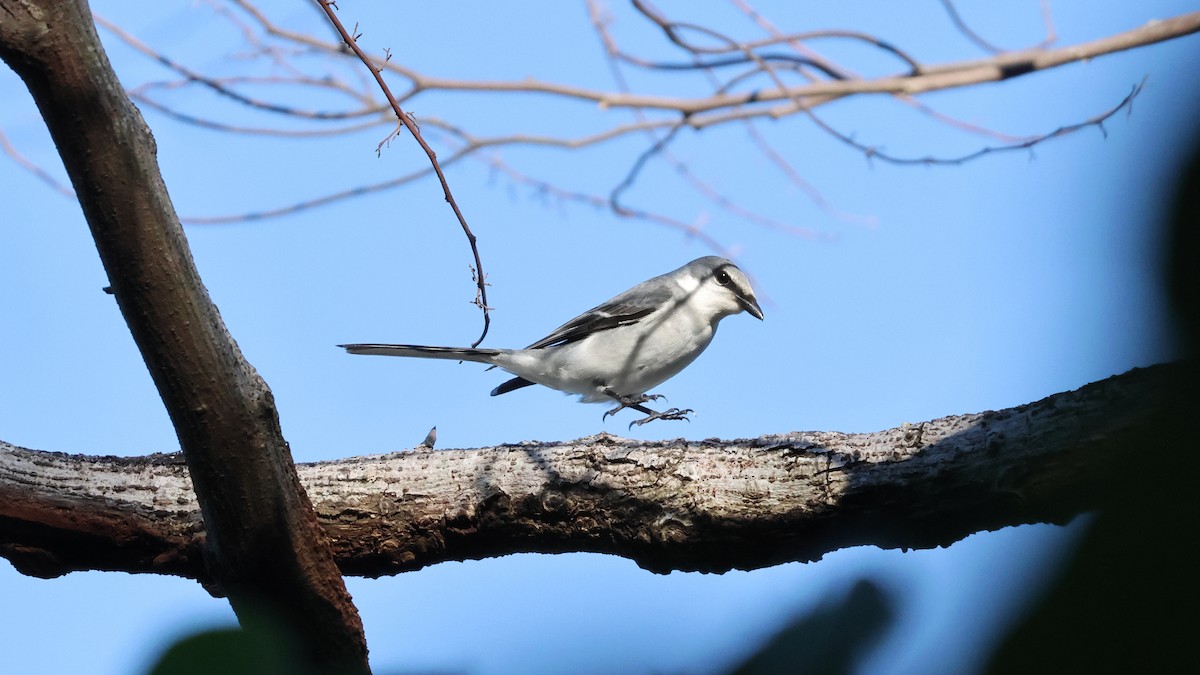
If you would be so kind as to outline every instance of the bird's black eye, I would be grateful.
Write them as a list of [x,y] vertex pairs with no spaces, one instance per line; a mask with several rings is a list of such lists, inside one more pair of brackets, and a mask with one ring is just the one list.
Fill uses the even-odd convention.
[[721,270],[716,273],[715,278],[718,283],[723,286],[727,285],[731,282],[731,278],[729,274],[725,270]]

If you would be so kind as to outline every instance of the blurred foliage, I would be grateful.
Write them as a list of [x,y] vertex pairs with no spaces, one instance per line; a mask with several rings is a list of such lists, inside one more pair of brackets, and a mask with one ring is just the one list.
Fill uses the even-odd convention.
[[259,614],[254,618],[242,622],[242,628],[224,628],[207,630],[184,637],[170,646],[149,672],[150,675],[303,675],[315,672],[300,660],[301,653],[283,625],[264,614]]
[[1128,440],[1130,453],[1139,462],[1114,469],[1104,507],[1058,582],[1026,620],[1017,627],[995,655],[990,673],[1135,673],[1179,672],[1182,664],[1195,662],[1193,640],[1197,586],[1194,560],[1186,549],[1196,534],[1195,482],[1200,464],[1200,447],[1192,424],[1200,410],[1196,348],[1200,328],[1200,144],[1195,144],[1190,159],[1182,169],[1166,221],[1165,282],[1186,356],[1184,376],[1177,382],[1173,396],[1162,405],[1154,434]]
[[796,619],[774,637],[761,649],[731,671],[731,675],[758,675],[778,673],[811,673],[834,674],[853,672],[859,660],[871,651],[893,621],[895,614],[888,596],[875,583],[868,580],[859,580],[841,601],[827,601],[809,613]]

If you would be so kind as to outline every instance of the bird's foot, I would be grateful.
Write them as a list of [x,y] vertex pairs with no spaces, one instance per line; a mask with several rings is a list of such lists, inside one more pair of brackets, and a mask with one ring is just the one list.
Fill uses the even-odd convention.
[[660,419],[665,420],[675,420],[690,421],[688,414],[693,413],[693,409],[684,409],[672,408],[662,412],[651,411],[647,417],[632,421],[627,428],[631,429],[635,425],[640,426],[652,421]]
[[657,412],[640,404],[665,398],[661,395],[651,394],[642,394],[631,396],[620,395],[611,389],[607,389],[603,392],[621,404],[610,410],[606,411],[602,417],[604,419],[626,408],[630,408],[646,414],[647,417],[631,422],[629,428],[635,425],[640,426],[651,421],[658,419],[691,421],[686,416],[694,410],[673,408],[663,412]]
[[642,394],[630,396],[621,395],[610,389],[605,389],[604,394],[617,401],[620,405],[610,410],[606,411],[602,417],[602,420],[606,420],[610,416],[626,408],[631,408],[647,414],[655,414],[653,411],[640,404],[651,401],[655,401],[664,398],[660,395],[652,395]]

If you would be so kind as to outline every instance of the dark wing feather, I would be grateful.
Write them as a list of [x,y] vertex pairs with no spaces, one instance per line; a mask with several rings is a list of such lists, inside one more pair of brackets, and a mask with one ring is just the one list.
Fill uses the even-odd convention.
[[615,313],[611,314],[594,310],[584,314],[563,325],[544,338],[530,345],[528,349],[537,349],[577,341],[597,332],[634,323],[653,312],[657,308],[649,307],[634,308],[628,307],[614,307]]
[[634,324],[667,304],[672,298],[670,289],[661,283],[661,279],[657,277],[635,287],[580,315],[558,328],[547,336],[527,347],[529,349],[537,349],[581,340],[592,334],[621,326]]

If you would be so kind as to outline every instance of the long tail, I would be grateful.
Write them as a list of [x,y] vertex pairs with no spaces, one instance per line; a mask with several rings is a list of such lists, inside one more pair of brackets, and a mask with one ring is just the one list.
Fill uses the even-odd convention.
[[460,348],[432,346],[388,344],[346,344],[338,346],[353,354],[396,356],[469,361],[492,364],[495,358],[505,350]]

